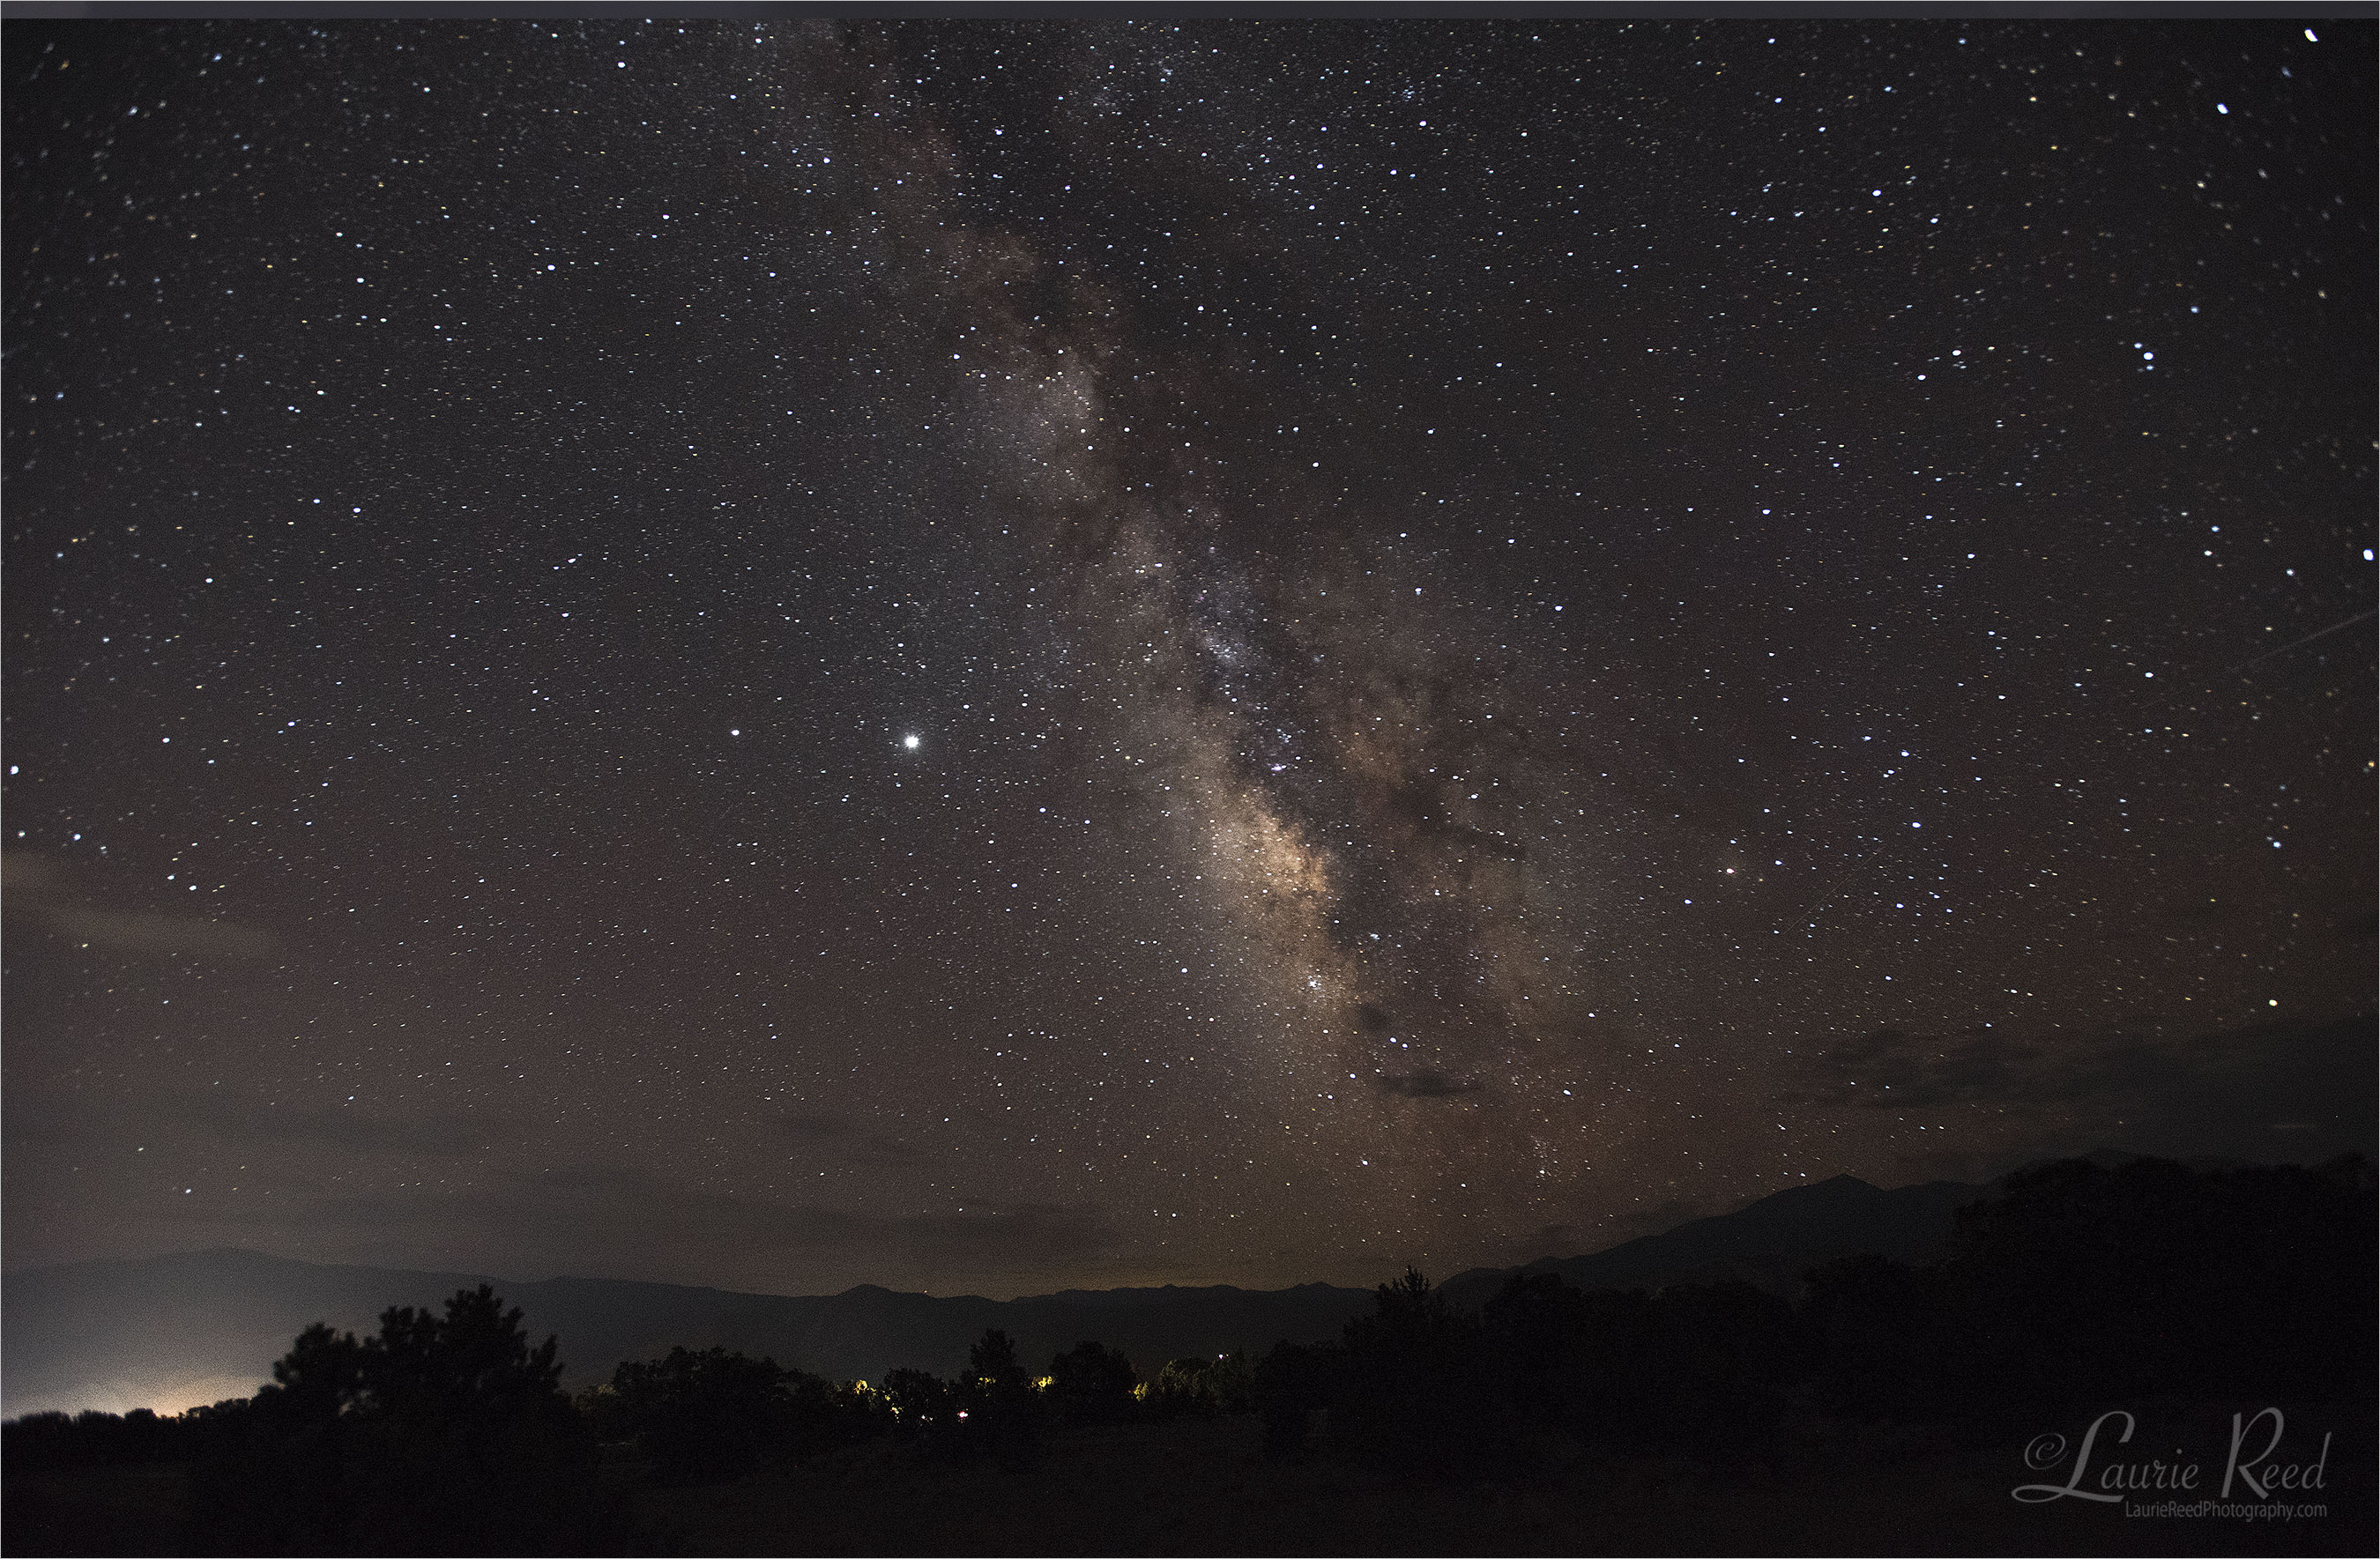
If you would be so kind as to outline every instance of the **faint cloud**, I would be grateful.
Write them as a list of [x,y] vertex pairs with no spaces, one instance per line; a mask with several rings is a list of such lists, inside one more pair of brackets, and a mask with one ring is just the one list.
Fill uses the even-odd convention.
[[93,1113],[80,1095],[67,1088],[30,1083],[12,1083],[0,1100],[0,1134],[9,1142],[90,1141],[98,1129]]
[[2172,1025],[2136,1025],[2064,1036],[2053,1046],[1978,1028],[1943,1035],[1885,1028],[1836,1046],[1820,1057],[1810,1084],[1815,1101],[1864,1110],[1990,1109],[1997,1152],[1967,1147],[1912,1157],[1900,1166],[1951,1178],[1974,1178],[1985,1162],[2108,1148],[2176,1156],[2228,1156],[2252,1160],[2301,1159],[2353,1149],[2368,1153],[2375,1131],[2375,1019],[2365,1014],[2325,1022],[2273,1021],[2212,1033],[2184,1033]]
[[41,912],[51,929],[61,937],[117,951],[185,953],[247,958],[270,958],[279,949],[277,938],[261,929],[227,923],[150,913],[124,913],[53,908]]
[[1864,1107],[1907,1109],[1966,1103],[2015,1091],[2019,1080],[2039,1071],[2045,1055],[2039,1046],[2002,1037],[1987,1030],[1970,1030],[1949,1035],[1930,1035],[1885,1027],[1834,1047],[1822,1059],[1842,1077],[1828,1091],[1833,1101]]
[[744,1265],[766,1262],[788,1273],[854,1268],[912,1281],[972,1280],[975,1275],[1046,1269],[1109,1253],[1123,1246],[1123,1237],[1098,1209],[1030,1202],[970,1202],[951,1211],[905,1214],[828,1207],[671,1185],[644,1171],[589,1165],[507,1177],[492,1187],[447,1192],[428,1190],[321,1199],[303,1211],[296,1222],[378,1248],[496,1252],[515,1270],[530,1263],[563,1268],[715,1273],[721,1251],[735,1251]]
[[778,1123],[785,1134],[799,1142],[818,1145],[836,1157],[893,1166],[921,1163],[926,1155],[913,1147],[880,1133],[864,1131],[846,1118],[833,1115],[814,1114],[786,1116]]
[[271,958],[281,950],[278,939],[261,928],[194,916],[97,910],[73,902],[63,874],[54,861],[25,852],[0,853],[0,888],[8,919],[36,925],[69,941],[118,952],[173,953],[237,958]]
[[273,1106],[235,1106],[228,1101],[208,1107],[209,1123],[220,1137],[240,1142],[320,1142],[343,1149],[454,1156],[476,1152],[489,1145],[493,1123],[483,1125],[456,1115],[433,1116],[417,1119],[401,1119],[357,1110],[336,1108],[294,1109]]
[[1485,1086],[1475,1079],[1458,1078],[1436,1070],[1419,1070],[1415,1072],[1381,1074],[1375,1081],[1377,1086],[1389,1093],[1413,1098],[1443,1098],[1478,1092]]

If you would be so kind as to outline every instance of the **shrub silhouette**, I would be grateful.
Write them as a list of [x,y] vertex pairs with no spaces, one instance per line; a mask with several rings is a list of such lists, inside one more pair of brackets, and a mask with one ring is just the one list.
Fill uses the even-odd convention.
[[1366,1461],[1408,1473],[1455,1475],[1475,1472],[1510,1453],[1509,1419],[1493,1395],[1476,1316],[1451,1306],[1418,1270],[1410,1267],[1397,1282],[1378,1286],[1373,1314],[1354,1317],[1344,1327],[1341,1366],[1331,1403],[1331,1432]]
[[1961,1211],[1951,1257],[1940,1267],[1941,1326],[1962,1344],[1945,1362],[1946,1392],[1972,1410],[2026,1417],[2118,1398],[2164,1394],[2339,1396],[2345,1380],[2368,1384],[2373,1367],[2374,1190],[2370,1162],[2353,1155],[2318,1167],[2250,1166],[2198,1172],[2170,1162],[2143,1158],[2112,1168],[2080,1160],[2046,1165],[2008,1178],[2001,1195]]
[[[1961,1215],[1950,1256],[1923,1268],[1862,1255],[1814,1269],[1800,1307],[1744,1283],[1683,1284],[1655,1292],[1578,1292],[1550,1275],[1514,1275],[1475,1319],[1451,1309],[1416,1271],[1378,1289],[1373,1312],[1350,1322],[1338,1348],[1277,1348],[1255,1373],[1268,1456],[1290,1455],[1305,1443],[1313,1411],[1327,1408],[1332,1437],[1371,1462],[1409,1472],[1467,1475],[1525,1453],[1530,1436],[1564,1432],[1620,1454],[1677,1456],[1734,1465],[1772,1456],[1796,1403],[1857,1418],[1950,1420],[1988,1426],[2156,1396],[2348,1401],[2374,1371],[2374,1198],[2372,1168],[2360,1156],[2313,1168],[2246,1167],[2205,1172],[2145,1159],[2111,1169],[2075,1160],[2021,1173]],[[1167,1390],[1196,1394],[1187,1365]]]
[[968,1371],[956,1382],[946,1382],[926,1372],[905,1367],[887,1373],[881,1391],[901,1436],[938,1456],[955,1460],[972,1460],[988,1456],[1005,1468],[1019,1469],[1033,1465],[1040,1455],[1045,1403],[1018,1360],[1012,1338],[997,1328],[987,1330],[970,1348]]
[[989,1453],[1002,1467],[1018,1470],[1038,1463],[1041,1448],[1042,1404],[1018,1359],[1012,1338],[1002,1329],[987,1329],[970,1348],[968,1379],[962,1384],[962,1446],[967,1453]]
[[1798,1321],[1787,1301],[1744,1282],[1675,1287],[1665,1290],[1651,1303],[1647,1366],[1652,1381],[1637,1376],[1645,1432],[1654,1448],[1702,1459],[1737,1463],[1771,1455],[1787,1406],[1786,1391],[1800,1374],[1803,1353]]
[[1585,1395],[1589,1388],[1588,1350],[1592,1323],[1589,1298],[1551,1273],[1514,1273],[1483,1308],[1483,1338],[1488,1385],[1520,1423],[1535,1429],[1584,1428]]
[[1170,1360],[1160,1368],[1145,1396],[1148,1409],[1154,1417],[1168,1418],[1185,1416],[1210,1417],[1221,1411],[1220,1383],[1215,1378],[1216,1361],[1197,1355]]
[[1202,1417],[1250,1411],[1254,1406],[1254,1369],[1243,1351],[1225,1356],[1189,1356],[1168,1361],[1149,1384],[1145,1399],[1149,1411],[1159,1417],[1194,1416]]
[[1810,1271],[1802,1311],[1814,1369],[1815,1397],[1825,1408],[1856,1418],[1896,1420],[1925,1418],[1946,1408],[1944,1362],[1957,1344],[1950,1330],[1941,1276],[1936,1269],[1914,1267],[1864,1253],[1831,1262]]
[[516,1310],[508,1311],[484,1284],[451,1297],[442,1316],[403,1306],[383,1312],[379,1335],[362,1341],[318,1324],[306,1329],[246,1409],[230,1416],[224,1444],[202,1463],[193,1485],[193,1543],[206,1553],[439,1553],[609,1552],[632,1538],[596,1485],[593,1438],[559,1388],[554,1338],[532,1349]]
[[909,1367],[890,1372],[885,1377],[881,1388],[903,1431],[913,1434],[923,1431],[927,1426],[954,1417],[957,1407],[953,1387],[929,1372]]
[[1053,1408],[1066,1420],[1078,1423],[1123,1421],[1135,1408],[1134,1387],[1139,1383],[1135,1370],[1127,1357],[1095,1341],[1085,1341],[1051,1360],[1050,1396]]
[[1857,1256],[1813,1271],[1803,1311],[1815,1356],[1815,1395],[1825,1407],[1859,1417],[2023,1423],[2155,1396],[2336,1402],[2360,1397],[2374,1371],[2374,1190],[2370,1162],[2353,1154],[2313,1168],[2250,1166],[2197,1172],[2170,1161],[2138,1159],[2112,1168],[2081,1159],[2044,1165],[2006,1178],[1998,1194],[1960,1213],[1949,1256],[1928,1268]]
[[1343,1351],[1333,1345],[1301,1345],[1281,1340],[1254,1368],[1252,1399],[1264,1425],[1263,1452],[1268,1458],[1278,1459],[1293,1456],[1305,1446],[1318,1415],[1326,1415],[1338,1391],[1345,1362]]
[[970,1348],[968,1374],[970,1378],[987,1385],[1023,1383],[1026,1377],[1013,1341],[1004,1330],[989,1327]]
[[896,1432],[905,1440],[941,1458],[970,1461],[986,1449],[981,1420],[984,1390],[972,1377],[949,1383],[921,1369],[905,1368],[888,1372],[883,1383],[883,1396],[893,1412]]
[[1204,1390],[1211,1396],[1217,1411],[1228,1414],[1248,1413],[1254,1409],[1254,1366],[1243,1348],[1203,1365]]
[[122,1415],[90,1409],[75,1415],[55,1410],[29,1415],[0,1426],[0,1451],[10,1468],[20,1471],[74,1467],[124,1467],[183,1460],[197,1455],[203,1442],[206,1408],[175,1418],[161,1417],[149,1408],[135,1408]]
[[607,1399],[596,1405],[605,1425],[636,1442],[661,1482],[686,1484],[732,1480],[827,1438],[832,1408],[819,1383],[781,1368],[770,1358],[757,1360],[716,1347],[697,1353],[678,1346],[662,1360],[617,1366]]

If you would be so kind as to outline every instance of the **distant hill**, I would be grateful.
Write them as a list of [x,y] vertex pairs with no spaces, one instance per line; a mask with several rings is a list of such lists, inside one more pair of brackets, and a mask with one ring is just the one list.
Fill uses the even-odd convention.
[[[1086,1338],[1121,1348],[1148,1374],[1169,1358],[1335,1338],[1345,1320],[1370,1306],[1371,1291],[1315,1284],[1269,1292],[1222,1287],[1072,1290],[1008,1301],[898,1293],[868,1285],[834,1296],[784,1297],[651,1283],[571,1277],[512,1284],[468,1274],[316,1264],[227,1250],[32,1269],[7,1276],[0,1346],[0,1413],[151,1405],[164,1410],[250,1392],[303,1326],[314,1321],[367,1333],[388,1305],[435,1306],[456,1288],[489,1280],[524,1312],[533,1335],[557,1334],[572,1387],[608,1378],[618,1360],[656,1357],[674,1346],[724,1346],[836,1379],[879,1379],[892,1367],[914,1366],[946,1374],[963,1366],[968,1344],[989,1325],[1006,1329],[1033,1365]],[[1940,1181],[1887,1191],[1848,1176],[1776,1193],[1731,1214],[1701,1219],[1593,1254],[1537,1261],[1521,1271],[1553,1272],[1582,1287],[1634,1287],[1736,1277],[1787,1293],[1812,1263],[1864,1251],[1912,1262],[1941,1253],[1957,1208],[1991,1193],[1988,1187]],[[1512,1269],[1473,1269],[1443,1284],[1451,1299],[1474,1307],[1493,1294]]]
[[1940,1180],[1888,1190],[1849,1175],[1775,1193],[1734,1213],[1699,1219],[1589,1255],[1542,1259],[1519,1269],[1473,1269],[1441,1285],[1451,1300],[1475,1306],[1494,1294],[1512,1271],[1551,1272],[1581,1288],[1657,1288],[1679,1283],[1740,1280],[1790,1297],[1809,1267],[1841,1256],[1868,1252],[1904,1262],[1928,1261],[1946,1251],[1956,1209],[1991,1195],[1994,1187]]

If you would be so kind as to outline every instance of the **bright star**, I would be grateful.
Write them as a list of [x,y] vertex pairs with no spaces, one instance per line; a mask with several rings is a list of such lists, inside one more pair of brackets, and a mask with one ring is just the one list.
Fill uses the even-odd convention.
[[905,748],[914,750],[919,746],[919,738],[914,734],[910,734],[904,737],[903,743]]

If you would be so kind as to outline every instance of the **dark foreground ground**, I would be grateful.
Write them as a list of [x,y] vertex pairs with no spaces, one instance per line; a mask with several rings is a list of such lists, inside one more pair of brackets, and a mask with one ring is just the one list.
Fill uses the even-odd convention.
[[[2126,1517],[2119,1508],[2072,1500],[2025,1505],[2009,1492],[2041,1476],[2022,1468],[2021,1445],[1983,1449],[1840,1440],[1822,1428],[1801,1434],[1776,1468],[1729,1470],[1549,1452],[1528,1476],[1467,1486],[1401,1483],[1326,1454],[1281,1464],[1263,1461],[1254,1419],[1229,1418],[1060,1432],[1035,1471],[942,1463],[890,1441],[830,1454],[791,1470],[725,1486],[638,1491],[647,1551],[679,1554],[1085,1553],[1600,1554],[1605,1553],[2368,1554],[2375,1551],[2371,1457],[2330,1463],[2326,1490],[2306,1496],[2327,1505],[2328,1516],[2290,1521]],[[10,1477],[5,1508],[7,1553],[176,1553],[185,1471],[165,1468]]]

